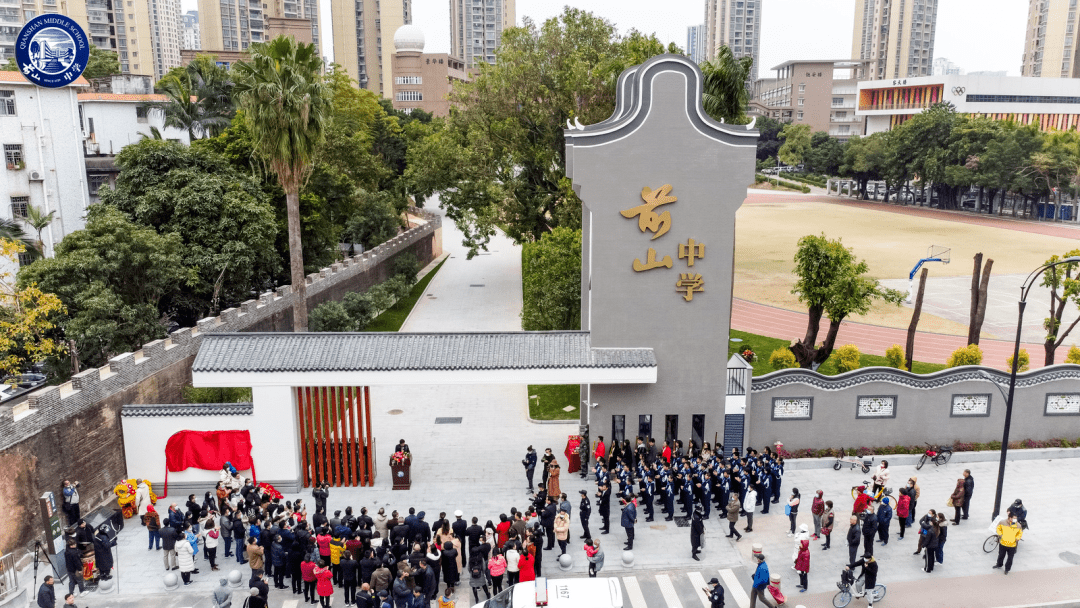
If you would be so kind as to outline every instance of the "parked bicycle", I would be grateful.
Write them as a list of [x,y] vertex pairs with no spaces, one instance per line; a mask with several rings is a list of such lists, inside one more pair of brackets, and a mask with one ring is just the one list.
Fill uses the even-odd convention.
[[[844,608],[849,605],[853,597],[862,597],[864,594],[864,580],[861,575],[856,579],[854,573],[846,569],[841,572],[841,579],[837,584],[839,591],[833,598],[833,606],[836,608]],[[881,601],[884,597],[886,593],[886,585],[879,584],[869,593],[873,593],[874,603]]]
[[[880,487],[877,493],[870,494],[874,502],[880,502],[883,496],[887,496],[892,497],[893,493],[892,488],[884,487]],[[857,499],[860,493],[859,489],[860,487],[871,488],[873,487],[872,481],[864,480],[860,486],[852,486],[851,493],[853,500]]]
[[844,465],[849,465],[850,470],[859,467],[864,474],[869,472],[876,458],[872,456],[869,459],[855,455],[848,456],[844,448],[841,448],[839,453],[833,466],[834,470],[841,470]]
[[928,460],[931,460],[935,465],[940,466],[946,464],[951,458],[953,451],[952,446],[936,446],[926,443],[927,449],[916,466],[917,470],[921,469]]

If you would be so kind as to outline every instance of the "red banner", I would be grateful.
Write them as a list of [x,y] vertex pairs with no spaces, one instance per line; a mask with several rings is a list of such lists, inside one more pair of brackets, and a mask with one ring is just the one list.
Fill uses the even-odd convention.
[[167,482],[169,472],[177,472],[192,468],[207,470],[219,470],[226,462],[230,462],[238,470],[251,470],[253,481],[255,477],[254,465],[251,455],[252,447],[249,430],[213,431],[195,431],[185,430],[173,434],[168,440],[165,448],[166,458],[166,476],[163,497],[167,496],[168,489]]

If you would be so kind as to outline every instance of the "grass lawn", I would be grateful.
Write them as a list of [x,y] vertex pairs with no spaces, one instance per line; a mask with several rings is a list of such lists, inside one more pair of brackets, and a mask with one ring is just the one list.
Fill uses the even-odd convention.
[[[528,385],[529,403],[529,416],[535,420],[578,420],[580,413],[579,385]],[[574,406],[574,410],[567,412],[562,409],[568,406]],[[539,398],[532,398],[533,394]]]
[[445,262],[445,259],[414,286],[407,297],[401,299],[371,322],[363,331],[368,332],[398,332],[401,327],[430,282]]
[[[775,349],[790,346],[790,341],[772,338],[735,330],[731,330],[730,334],[731,338],[739,338],[743,342],[729,342],[729,356],[749,346],[757,356],[753,364],[755,376],[763,375],[774,371],[769,362],[769,357]],[[927,374],[947,368],[944,364],[923,363],[916,361],[913,364],[913,372],[919,374]],[[881,356],[862,354],[860,360],[860,367],[881,366],[888,366],[886,358]],[[824,375],[838,375],[836,358],[831,358],[818,368],[818,372]]]

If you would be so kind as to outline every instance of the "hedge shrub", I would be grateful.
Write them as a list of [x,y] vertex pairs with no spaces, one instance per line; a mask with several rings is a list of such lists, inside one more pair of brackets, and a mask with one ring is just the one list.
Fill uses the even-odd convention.
[[[1030,368],[1030,358],[1026,349],[1021,349],[1019,352],[1019,361],[1017,369],[1018,372],[1027,372]],[[1008,356],[1006,361],[1008,369],[1011,371],[1013,364],[1013,356]]]
[[774,350],[770,356],[769,362],[773,369],[777,370],[798,367],[797,359],[789,348],[783,347]]
[[885,355],[889,367],[906,370],[905,354],[903,349],[900,345],[894,344],[887,349]]
[[952,353],[946,363],[947,368],[971,365],[980,365],[983,358],[983,353],[979,346],[974,344],[969,344],[968,346],[960,348]]
[[837,358],[837,365],[838,371],[842,373],[854,370],[860,368],[860,360],[861,354],[856,344],[846,344],[835,349],[832,355]]

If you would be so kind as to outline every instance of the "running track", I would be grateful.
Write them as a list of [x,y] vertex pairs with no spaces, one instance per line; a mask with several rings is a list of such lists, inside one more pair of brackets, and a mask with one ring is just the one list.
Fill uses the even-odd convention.
[[[850,206],[882,212],[921,216],[935,219],[1073,239],[1080,238],[1080,228],[1055,223],[1008,219],[967,213],[853,200],[821,195],[793,195],[784,202],[815,202]],[[745,300],[733,299],[731,328],[769,337],[794,341],[806,335],[807,315]],[[892,344],[906,344],[906,330],[845,321],[841,326],[836,345],[856,343],[862,352],[882,356]],[[917,361],[944,363],[953,351],[966,345],[966,337],[923,332],[917,332],[913,359]],[[1013,342],[982,339],[979,344],[984,353],[984,365],[1004,369],[1006,358],[1012,355]],[[1022,344],[1028,351],[1033,369],[1043,366],[1044,350],[1041,344]],[[776,203],[779,195],[750,193],[744,204]],[[823,337],[828,327],[828,319],[823,317],[819,335]],[[1064,359],[1064,353],[1060,347],[1056,357],[1059,361]]]

